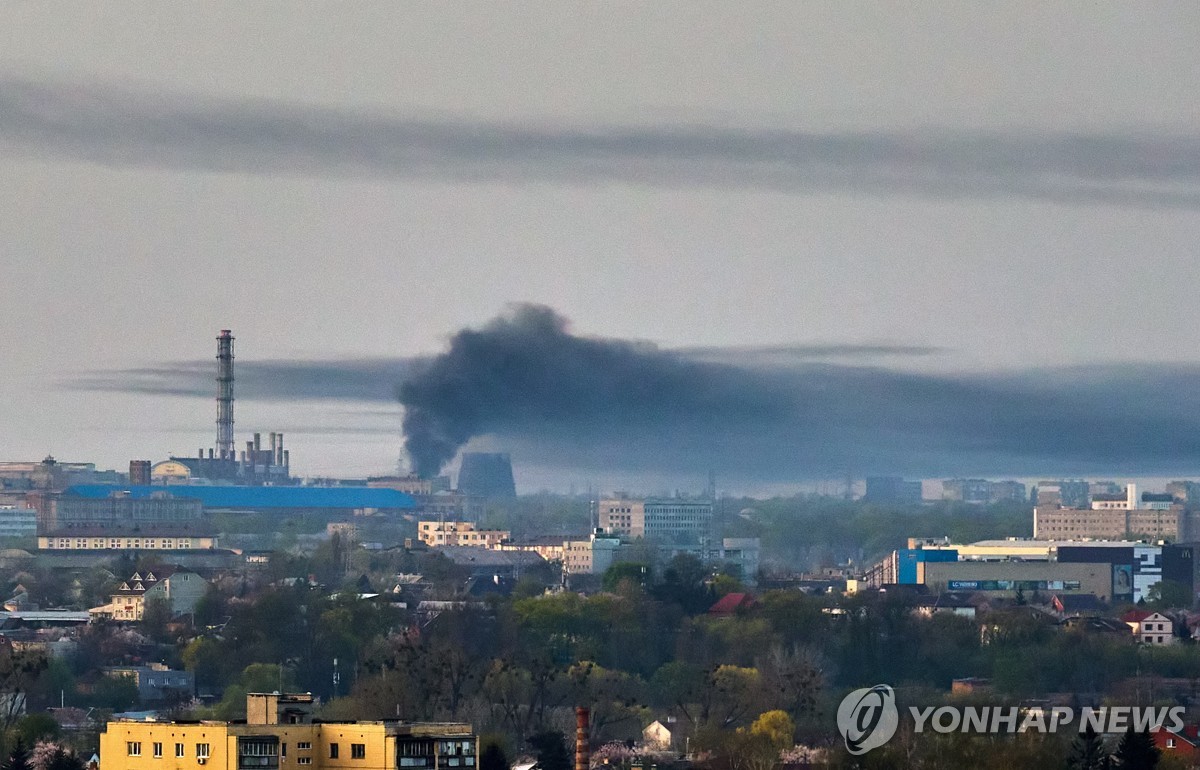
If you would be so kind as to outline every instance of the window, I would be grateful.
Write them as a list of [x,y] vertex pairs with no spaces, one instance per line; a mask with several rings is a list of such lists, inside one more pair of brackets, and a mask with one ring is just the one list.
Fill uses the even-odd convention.
[[300,765],[312,765],[312,757],[299,757],[296,762]]
[[210,745],[207,743],[196,743],[196,754],[197,758],[203,758],[207,759],[210,755]]
[[287,743],[280,743],[280,757],[287,757]]
[[351,759],[365,759],[366,753],[365,748],[365,744],[357,743],[351,743]]
[[127,742],[127,756],[141,756],[141,742]]
[[185,745],[182,743],[175,743],[175,757],[181,758],[185,756]]
[[311,742],[297,742],[297,750],[304,751],[311,750]]
[[329,746],[329,757],[332,759],[337,759],[339,756],[339,743],[331,743]]
[[1167,749],[1175,749],[1175,738],[1168,738],[1166,743]]
[[153,742],[153,756],[156,758],[161,758],[163,755],[163,744],[160,742]]

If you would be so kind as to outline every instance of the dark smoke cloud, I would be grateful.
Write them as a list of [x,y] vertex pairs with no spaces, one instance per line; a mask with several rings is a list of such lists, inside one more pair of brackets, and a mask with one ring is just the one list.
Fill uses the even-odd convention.
[[700,186],[764,189],[801,193],[843,191],[876,195],[904,194],[948,198],[995,196],[1156,207],[1200,208],[1200,138],[1151,130],[1103,134],[1004,131],[815,132],[716,128],[702,125],[584,128],[500,124],[447,119],[423,120],[391,115],[366,114],[267,101],[222,99],[140,92],[99,84],[69,86],[0,77],[0,144],[14,151],[65,157],[114,166],[145,166],[233,173],[338,175],[351,177],[588,184],[624,183],[674,187]]
[[[874,361],[935,355],[943,351],[912,346],[783,346],[670,350],[647,343],[572,335],[565,320],[547,307],[521,306],[478,329],[460,330],[441,355],[418,359],[238,363],[238,396],[273,400],[338,399],[365,404],[395,403],[397,382],[405,411],[404,442],[421,473],[437,473],[467,441],[478,440],[511,452],[519,464],[579,471],[694,475],[715,469],[726,478],[779,482],[873,473],[899,473],[921,477],[964,474],[1195,475],[1200,461],[1200,366],[1153,364],[1067,367],[996,374],[938,375],[883,368]],[[93,373],[72,384],[76,387],[213,398],[211,363]]]
[[520,447],[520,455],[598,469],[704,472],[708,468],[768,480],[826,477],[849,472],[898,472],[925,475],[965,472],[1041,473],[1185,468],[1200,460],[1200,421],[1183,405],[1200,398],[1200,369],[1190,368],[1087,367],[986,376],[939,376],[891,371],[875,367],[809,363],[775,367],[745,366],[702,360],[649,345],[571,335],[564,320],[548,308],[524,306],[478,330],[459,331],[445,353],[432,359],[401,385],[406,446],[421,473],[436,473],[468,439],[488,434]]

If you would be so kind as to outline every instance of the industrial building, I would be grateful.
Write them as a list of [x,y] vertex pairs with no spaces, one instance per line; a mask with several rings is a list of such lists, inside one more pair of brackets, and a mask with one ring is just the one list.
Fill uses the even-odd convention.
[[910,540],[907,549],[897,549],[867,571],[861,582],[864,586],[878,588],[890,585],[923,585],[937,591],[969,591],[1011,596],[1017,592],[1051,594],[1090,594],[1114,602],[1137,602],[1147,597],[1151,587],[1163,580],[1178,582],[1194,592],[1197,585],[1195,544],[1154,545],[1130,541],[1040,541],[1013,538],[960,545],[939,541]]
[[[284,446],[283,433],[271,432],[265,446],[260,433],[256,431],[239,454],[235,444],[234,429],[235,376],[234,369],[234,337],[230,329],[221,330],[217,338],[216,372],[217,432],[215,446],[207,450],[201,447],[195,457],[171,456],[167,462],[154,465],[151,480],[162,483],[185,483],[192,479],[247,485],[283,485],[295,483],[290,474],[290,453]],[[135,482],[132,465],[130,484],[140,485]],[[144,479],[139,468],[139,481]]]
[[247,770],[254,767],[275,770],[435,770],[475,768],[479,743],[469,723],[405,723],[397,721],[349,722],[315,722],[312,718],[314,699],[310,694],[281,694],[277,692],[248,694],[246,722],[109,721],[100,735],[100,766],[137,770]]
[[516,496],[515,485],[511,460],[508,454],[498,453],[465,452],[462,454],[457,487],[463,494],[487,498],[512,498]]

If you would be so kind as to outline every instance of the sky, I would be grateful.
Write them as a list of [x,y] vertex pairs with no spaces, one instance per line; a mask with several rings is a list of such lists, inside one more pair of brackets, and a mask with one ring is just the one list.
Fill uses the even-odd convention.
[[[862,369],[953,380],[984,375],[1007,383],[1052,369],[1059,399],[1113,380],[1112,403],[1089,400],[1092,424],[1109,409],[1141,414],[1139,400],[1189,391],[1158,388],[1198,364],[1200,244],[1200,10],[1192,3],[500,3],[496,4],[66,3],[0,2],[0,320],[0,460],[55,456],[112,467],[212,445],[216,409],[209,395],[142,387],[129,371],[209,364],[218,329],[234,329],[240,372],[271,362],[317,361],[323,376],[367,362],[401,362],[443,354],[462,328],[483,328],[522,302],[554,309],[578,337],[633,341],[670,351],[734,351],[823,346],[856,351],[831,358],[854,376]],[[356,475],[393,471],[400,452],[402,412],[387,363],[370,371],[369,397],[321,392],[318,377],[301,398],[266,378],[239,390],[237,432],[284,430],[300,473]],[[563,462],[559,437],[484,422],[470,446],[512,450],[521,489],[635,482],[701,486],[713,459],[632,470],[610,460],[620,448]],[[756,474],[731,460],[733,487],[840,475],[818,462]],[[1167,468],[1101,453],[1063,472],[1151,472]],[[1130,430],[1157,431],[1172,418],[1191,429],[1191,405],[1169,399]],[[1039,466],[1028,457],[1010,467],[985,452],[954,472],[1023,473]],[[864,456],[839,460],[848,472],[883,472],[897,464]],[[1182,473],[1196,459],[1189,450],[1166,464]],[[902,470],[939,475],[935,462]]]

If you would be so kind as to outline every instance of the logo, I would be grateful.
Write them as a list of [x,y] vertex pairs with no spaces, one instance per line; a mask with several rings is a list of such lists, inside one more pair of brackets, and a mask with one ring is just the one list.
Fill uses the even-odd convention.
[[882,684],[869,688],[858,689],[848,694],[842,701],[837,710],[837,724],[850,754],[860,755],[883,745],[892,738],[898,727],[899,717],[893,689],[887,685]]

